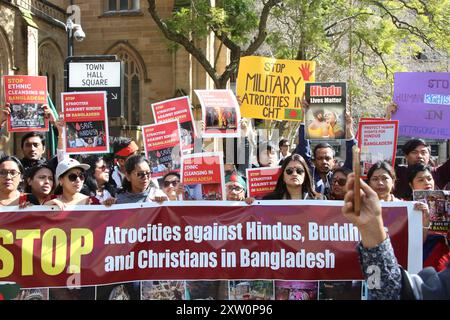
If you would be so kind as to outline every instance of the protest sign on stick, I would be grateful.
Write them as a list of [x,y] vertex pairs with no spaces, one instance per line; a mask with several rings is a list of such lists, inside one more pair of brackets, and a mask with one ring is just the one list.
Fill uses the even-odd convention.
[[303,121],[302,99],[305,91],[305,82],[315,82],[315,72],[316,66],[314,61],[288,60],[254,56],[240,57],[239,69],[237,81],[237,93],[241,106],[241,113],[242,117],[272,120]]
[[274,191],[278,179],[281,173],[281,167],[269,167],[267,168],[254,168],[246,169],[247,189],[248,197],[257,198],[257,199],[261,198],[270,193]]
[[44,115],[43,105],[47,103],[47,77],[43,76],[30,76],[18,75],[16,76],[3,76],[5,99],[5,103],[10,104],[10,115],[7,120],[8,132],[49,131],[49,124],[48,120]]
[[346,130],[345,111],[346,113],[346,83],[339,82],[337,83],[306,83],[305,96],[308,103],[308,107],[305,113],[306,139],[344,139]]
[[365,122],[361,121],[359,123],[358,136],[358,146],[361,152],[361,177],[365,178],[370,168],[378,161],[388,161],[394,168],[395,164],[395,157],[397,145],[398,121],[369,121]]
[[394,74],[394,102],[398,105],[398,109],[392,116],[392,120],[399,120],[399,136],[436,139],[450,139],[450,72],[399,72]]
[[181,149],[180,132],[178,120],[161,123],[148,125],[142,127],[144,145],[145,153],[150,163],[152,178],[158,178],[163,176],[169,172],[179,172],[181,163]]
[[66,125],[65,132],[65,151],[69,154],[74,154],[109,153],[109,138],[108,121],[106,103],[106,92],[102,91],[100,92],[94,92],[62,93],[62,108]]
[[180,125],[180,132],[183,151],[191,151],[194,147],[194,139],[197,138],[197,134],[191,107],[191,104],[188,96],[176,98],[151,104],[153,115],[156,123],[166,122],[172,120],[178,120]]
[[221,138],[240,137],[240,132],[241,128],[240,119],[241,119],[239,105],[236,98],[231,90],[195,90],[200,102],[202,109],[202,118],[205,124],[204,130],[202,133],[202,138]]
[[430,223],[429,228],[429,234],[438,234],[442,235],[446,237],[448,234],[450,222],[450,191],[444,190],[413,190],[413,200],[425,203],[428,205],[430,211],[429,216]]
[[200,153],[182,156],[181,173],[182,182],[186,189],[185,199],[192,200],[225,200],[226,196],[225,189],[223,154],[219,152],[213,152],[209,153]]

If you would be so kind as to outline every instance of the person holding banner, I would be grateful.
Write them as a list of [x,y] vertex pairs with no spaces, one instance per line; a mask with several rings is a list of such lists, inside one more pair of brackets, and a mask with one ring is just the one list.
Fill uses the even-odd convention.
[[19,190],[19,186],[22,181],[24,170],[23,166],[17,158],[13,156],[5,156],[0,159],[0,206],[18,206],[23,208],[31,204],[35,205],[39,205],[39,203],[35,196],[31,194],[21,193]]
[[263,200],[287,200],[294,199],[292,200],[313,199],[323,199],[323,196],[315,191],[313,187],[311,174],[305,160],[299,154],[294,154],[287,157],[283,163],[280,170],[282,173],[279,177],[274,191],[271,193],[263,197]]
[[[360,213],[356,214],[354,208],[354,173],[348,177],[346,193],[342,210],[343,215],[352,223],[358,227],[362,239],[357,248],[360,258],[360,262],[365,279],[372,285],[368,286],[369,300],[395,300],[404,299],[429,300],[450,300],[450,264],[448,263],[443,271],[437,273],[434,268],[425,268],[416,275],[409,275],[398,263],[393,250],[390,239],[384,228],[381,206],[378,196],[365,182],[361,180],[361,206]],[[374,279],[374,266],[377,270],[378,279]]]
[[[316,191],[330,198],[332,169],[335,165],[335,150],[330,144],[322,142],[315,146],[312,156],[310,142],[305,137],[305,123],[300,123],[298,134],[299,141],[294,152],[295,153],[301,155],[307,162],[312,174],[314,187]],[[354,137],[353,130],[353,121],[351,115],[346,112],[346,157],[343,167],[352,170],[352,146],[357,145],[357,141]],[[302,105],[305,109],[308,105],[307,103],[304,99]]]
[[49,165],[45,164],[40,164],[29,169],[26,175],[25,180],[26,181],[25,192],[33,194],[38,200],[39,204],[43,204],[54,190],[55,183],[54,182],[54,171]]
[[157,188],[151,179],[151,170],[149,161],[144,157],[140,155],[135,155],[128,158],[125,163],[126,175],[122,185],[122,190],[118,194],[116,204],[131,203],[140,203],[152,201],[161,202],[168,200],[168,198],[164,192]]
[[91,167],[86,164],[82,164],[76,160],[69,157],[67,157],[59,163],[56,169],[55,179],[59,184],[55,190],[55,194],[50,196],[44,204],[51,206],[56,205],[63,211],[67,205],[99,205],[100,203],[97,198],[84,195],[80,192],[84,184],[85,178],[85,171]]
[[[445,235],[429,233],[430,217],[430,209],[426,203],[419,202],[415,202],[414,209],[423,211],[423,227],[424,225],[423,234],[424,239],[423,252],[423,265],[426,267],[431,266],[439,270],[441,259],[449,254],[448,241]],[[420,190],[435,190],[435,185],[430,166],[426,166],[423,164],[419,163],[408,167],[407,172],[409,185],[413,191]],[[408,200],[413,200],[412,192]]]

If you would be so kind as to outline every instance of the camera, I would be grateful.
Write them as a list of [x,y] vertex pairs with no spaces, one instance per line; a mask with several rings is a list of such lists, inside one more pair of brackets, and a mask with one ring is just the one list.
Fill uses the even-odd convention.
[[73,34],[73,37],[78,41],[83,41],[86,36],[86,35],[82,29],[81,30],[81,26],[75,26],[75,30]]

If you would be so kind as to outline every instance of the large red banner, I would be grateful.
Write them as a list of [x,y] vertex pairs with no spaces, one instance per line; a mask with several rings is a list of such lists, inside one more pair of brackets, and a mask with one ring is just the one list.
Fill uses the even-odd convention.
[[[248,206],[241,203],[218,202],[213,205],[209,202],[169,205],[146,204],[142,206],[118,205],[106,210],[99,206],[82,206],[73,211],[56,212],[42,208],[13,211],[5,207],[1,208],[0,247],[0,281],[15,281],[24,288],[39,287],[65,287],[70,276],[78,275],[81,286],[144,280],[242,279],[315,280],[334,280],[363,279],[355,246],[360,239],[357,229],[341,215],[341,205],[328,205],[320,200],[318,205],[311,201],[292,201],[276,204],[272,201],[264,201],[259,205]],[[406,268],[411,267],[412,255],[421,257],[411,248],[411,222],[408,218],[408,208],[404,205],[383,207],[383,214],[399,263]],[[421,227],[417,223],[417,235]]]

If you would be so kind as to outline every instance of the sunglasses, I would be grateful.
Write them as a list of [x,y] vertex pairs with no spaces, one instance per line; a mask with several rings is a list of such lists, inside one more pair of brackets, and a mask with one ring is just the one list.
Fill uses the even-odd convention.
[[149,178],[151,177],[151,173],[150,171],[148,172],[138,172],[137,171],[136,176],[140,178],[140,179]]
[[304,169],[298,167],[296,168],[288,168],[284,171],[289,175],[291,175],[294,173],[294,169],[298,175],[300,175],[304,173],[305,172]]
[[163,184],[164,187],[167,188],[171,186],[174,187],[175,187],[181,182],[178,180],[175,180],[171,181],[164,181]]
[[334,185],[336,183],[340,186],[345,186],[347,179],[341,178],[337,179],[333,179],[332,181],[332,185]]
[[82,173],[79,173],[78,175],[74,173],[72,173],[67,176],[69,180],[69,181],[74,182],[77,180],[78,177],[81,181],[84,181],[85,179],[85,175],[82,171]]

